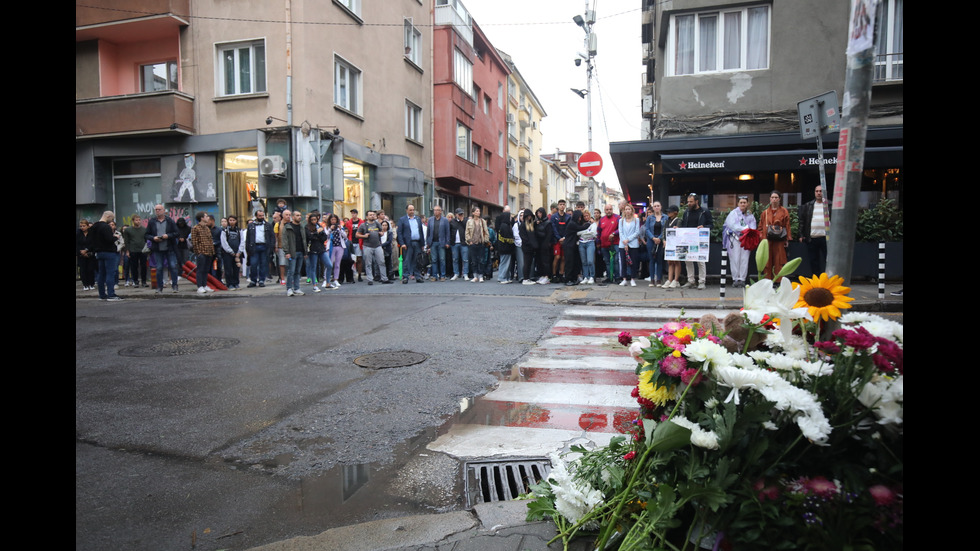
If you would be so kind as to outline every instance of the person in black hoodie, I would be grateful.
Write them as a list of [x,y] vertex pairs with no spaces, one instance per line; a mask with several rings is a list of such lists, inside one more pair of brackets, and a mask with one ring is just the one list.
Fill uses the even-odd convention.
[[521,247],[521,253],[523,257],[523,264],[522,283],[525,285],[535,285],[535,280],[531,278],[532,270],[539,246],[538,239],[535,233],[535,226],[536,218],[534,212],[530,208],[523,210],[523,219],[519,221],[518,228],[520,237],[522,242]]
[[496,250],[499,255],[498,281],[502,284],[506,284],[511,283],[511,265],[515,251],[512,216],[511,217],[510,206],[506,206],[503,213],[497,216],[495,223],[495,228],[497,235],[497,239]]
[[114,232],[109,223],[114,221],[114,213],[110,211],[105,211],[100,220],[91,226],[89,233],[91,237],[91,246],[97,262],[96,286],[101,300],[116,301],[122,299],[115,294],[115,277],[118,272],[119,256]]
[[565,230],[565,238],[562,244],[565,269],[565,286],[572,286],[578,284],[578,277],[581,266],[578,249],[578,232],[587,229],[588,225],[584,221],[584,216],[582,211],[577,209],[572,212],[570,220],[566,223]]
[[550,219],[545,208],[539,207],[535,213],[534,231],[538,246],[536,258],[538,279],[536,283],[544,285],[550,283],[549,268],[550,270],[553,254],[552,247],[553,237],[553,233]]

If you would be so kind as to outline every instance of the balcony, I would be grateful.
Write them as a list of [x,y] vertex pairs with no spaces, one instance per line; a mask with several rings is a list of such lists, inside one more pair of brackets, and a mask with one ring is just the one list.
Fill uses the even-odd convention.
[[527,141],[522,141],[519,145],[519,160],[526,162],[531,159],[531,150],[529,145]]
[[471,47],[473,44],[473,31],[471,18],[462,3],[457,0],[449,0],[448,5],[436,5],[434,15],[435,25],[450,25]]
[[193,108],[194,97],[178,91],[162,91],[147,93],[76,100],[76,139],[95,137],[146,134],[195,134]]
[[897,82],[903,81],[904,69],[904,57],[903,53],[892,53],[894,54],[876,55],[873,83]]
[[527,127],[531,125],[531,121],[530,110],[526,104],[522,103],[518,111],[518,116],[519,124],[523,127]]
[[136,40],[147,40],[163,32],[168,28],[188,26],[189,6],[190,0],[94,0],[81,5],[76,5],[76,42],[95,39],[102,39],[114,42],[130,42]]

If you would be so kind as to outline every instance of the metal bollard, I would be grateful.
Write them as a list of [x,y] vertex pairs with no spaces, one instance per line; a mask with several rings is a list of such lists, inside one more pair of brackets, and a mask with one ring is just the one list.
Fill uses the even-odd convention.
[[719,289],[720,297],[719,295],[719,300],[722,301],[726,298],[726,281],[728,258],[727,250],[722,246],[721,253],[721,275]]
[[878,267],[878,299],[883,301],[885,294],[885,242],[879,242],[878,248],[879,252],[878,256],[879,260]]

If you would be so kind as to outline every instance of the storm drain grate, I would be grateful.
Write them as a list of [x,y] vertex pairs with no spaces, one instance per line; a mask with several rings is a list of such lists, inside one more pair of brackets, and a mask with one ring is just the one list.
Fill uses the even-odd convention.
[[426,360],[429,356],[425,354],[403,350],[401,351],[394,351],[380,352],[362,355],[354,359],[354,363],[359,366],[367,368],[378,369],[410,366],[420,363]]
[[548,458],[518,458],[498,461],[472,461],[465,464],[466,479],[464,487],[467,499],[467,506],[471,507],[479,503],[495,502],[512,500],[530,491],[530,485],[535,484],[546,478],[552,469]]
[[222,350],[235,346],[240,343],[239,339],[208,337],[201,338],[181,338],[155,343],[144,344],[128,347],[118,351],[121,356],[142,357],[179,356]]

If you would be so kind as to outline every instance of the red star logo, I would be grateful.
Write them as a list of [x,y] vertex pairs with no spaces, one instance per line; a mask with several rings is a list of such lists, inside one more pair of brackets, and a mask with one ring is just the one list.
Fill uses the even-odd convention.
[[685,162],[681,162],[679,166],[681,170],[685,170],[687,165],[687,163]]
[[807,162],[807,159],[805,158],[801,158],[800,161],[800,166],[806,166]]

